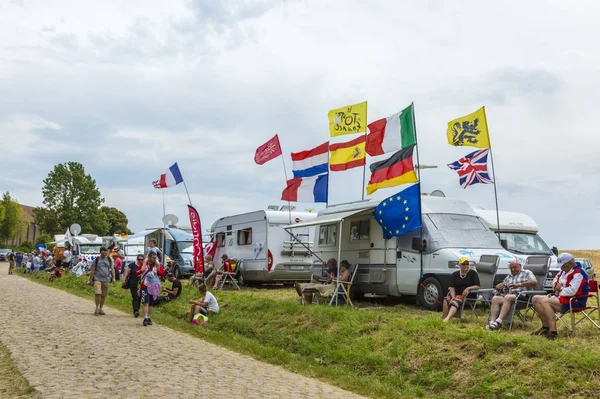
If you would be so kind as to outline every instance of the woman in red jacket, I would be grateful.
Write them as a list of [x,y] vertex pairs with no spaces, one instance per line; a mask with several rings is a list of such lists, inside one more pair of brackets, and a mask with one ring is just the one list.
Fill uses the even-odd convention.
[[165,271],[163,267],[157,259],[157,253],[152,251],[148,253],[148,258],[136,272],[136,276],[140,277],[140,281],[141,285],[140,290],[141,303],[143,304],[144,312],[143,326],[152,325],[151,316],[152,307],[160,289],[160,281],[159,277],[163,277],[165,275]]

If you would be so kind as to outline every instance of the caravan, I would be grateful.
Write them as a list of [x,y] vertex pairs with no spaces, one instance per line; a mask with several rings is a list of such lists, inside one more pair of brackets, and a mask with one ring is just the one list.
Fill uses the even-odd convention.
[[483,255],[496,255],[500,259],[496,282],[508,275],[508,262],[515,258],[501,246],[498,239],[488,228],[486,224],[465,201],[423,195],[422,204],[423,236],[420,229],[406,235],[385,240],[381,228],[374,218],[374,210],[378,202],[369,200],[329,207],[319,212],[318,217],[307,222],[285,227],[292,233],[299,228],[316,227],[317,233],[313,250],[316,264],[320,266],[329,258],[344,259],[358,267],[350,295],[356,296],[368,293],[391,296],[410,295],[417,296],[419,301],[426,309],[439,310],[441,300],[448,290],[451,274],[458,269],[458,260],[462,257],[468,257],[473,268]]
[[[547,291],[551,291],[553,278],[560,270],[557,265],[556,248],[551,249],[538,234],[539,228],[535,221],[528,215],[521,213],[503,211],[499,211],[498,215],[500,220],[500,237],[503,246],[524,264],[527,257],[531,255],[550,255],[550,266],[544,287]],[[495,210],[475,209],[476,213],[485,220],[490,229],[496,233],[498,229],[498,218]]]
[[310,254],[310,250],[312,246],[312,229],[304,228],[294,232],[297,239],[284,230],[283,226],[293,223],[299,223],[313,219],[317,216],[315,213],[277,210],[261,210],[253,212],[221,218],[212,225],[210,233],[213,241],[217,243],[214,263],[219,266],[222,254],[227,254],[229,258],[237,260],[240,271],[239,279],[243,283],[269,283],[301,281],[310,281],[313,263]]

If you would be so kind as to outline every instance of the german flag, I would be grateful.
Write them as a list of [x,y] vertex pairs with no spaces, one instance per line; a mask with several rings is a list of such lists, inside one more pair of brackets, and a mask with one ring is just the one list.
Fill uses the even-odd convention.
[[365,152],[366,138],[365,134],[358,137],[350,141],[342,143],[332,144],[329,145],[330,158],[329,162],[331,171],[344,171],[353,168],[363,166],[366,164],[366,154]]
[[413,150],[416,145],[412,145],[393,154],[389,159],[377,162],[370,165],[371,175],[369,182],[366,189],[368,196],[380,188],[385,188],[397,186],[403,184],[418,182],[414,169],[413,160]]

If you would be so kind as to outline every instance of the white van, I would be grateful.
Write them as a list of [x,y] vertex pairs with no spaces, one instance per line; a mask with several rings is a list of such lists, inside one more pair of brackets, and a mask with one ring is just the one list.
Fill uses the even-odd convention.
[[299,223],[316,218],[316,213],[274,210],[260,210],[252,212],[220,218],[212,226],[210,232],[212,239],[217,242],[217,247],[214,261],[216,266],[220,265],[222,255],[227,254],[230,259],[237,259],[240,270],[240,282],[245,283],[269,283],[303,281],[310,281],[313,263],[310,253],[313,243],[312,229],[304,228],[294,232],[298,240],[292,236],[282,228],[291,223]]
[[508,262],[515,258],[501,246],[498,239],[483,221],[465,201],[429,196],[422,196],[423,237],[420,229],[402,236],[384,240],[381,228],[374,218],[374,211],[379,201],[368,200],[333,206],[319,212],[317,218],[308,222],[286,226],[290,231],[316,225],[317,237],[313,250],[315,263],[320,264],[330,258],[347,261],[351,264],[358,264],[358,269],[350,294],[357,295],[369,293],[392,296],[415,295],[425,309],[440,310],[440,302],[448,289],[451,276],[458,268],[458,260],[462,257],[468,257],[473,268],[480,259],[481,255],[496,255],[501,258],[495,282],[503,279],[508,273]]
[[[553,278],[560,270],[557,265],[557,257],[554,252],[558,252],[556,248],[551,249],[538,234],[539,229],[537,223],[528,215],[521,213],[503,211],[499,211],[500,227],[500,237],[503,246],[524,264],[528,256],[533,255],[551,255],[550,266],[544,287],[547,291],[551,291]],[[475,209],[476,213],[485,220],[491,230],[496,233],[498,229],[498,218],[495,210]]]

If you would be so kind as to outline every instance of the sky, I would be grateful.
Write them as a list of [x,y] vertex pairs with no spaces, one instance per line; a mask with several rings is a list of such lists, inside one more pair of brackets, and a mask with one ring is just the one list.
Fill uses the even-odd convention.
[[[600,217],[600,166],[594,160],[599,149],[600,67],[598,15],[600,6],[598,2],[522,1],[491,2],[471,1],[383,1],[362,2],[305,0],[220,1],[204,0],[133,0],[127,1],[11,0],[0,2],[0,136],[3,149],[0,159],[0,191],[8,191],[24,205],[42,206],[41,182],[58,162],[79,161],[96,181],[106,203],[125,212],[134,231],[162,225],[162,193],[150,183],[177,161],[205,230],[220,217],[283,205],[280,199],[285,180],[281,157],[261,166],[254,164],[254,149],[278,133],[288,174],[292,171],[290,153],[311,148],[328,140],[327,110],[367,100],[369,121],[389,116],[414,102],[420,163],[439,167],[421,171],[422,191],[442,190],[448,197],[462,199],[476,206],[494,209],[494,185],[459,186],[457,174],[445,166],[476,149],[449,146],[444,135],[448,121],[485,106],[492,145],[500,210],[528,213],[536,221],[547,244],[561,248],[598,248]],[[362,170],[331,173],[329,201],[333,204],[362,199]],[[164,190],[166,210],[188,225],[186,189],[180,185]],[[370,198],[381,199],[398,191],[394,188],[376,191]],[[297,203],[297,209],[322,209],[322,204]]]

